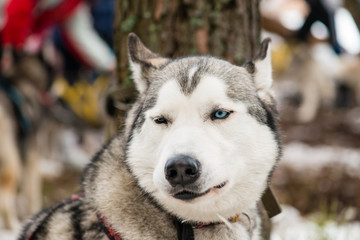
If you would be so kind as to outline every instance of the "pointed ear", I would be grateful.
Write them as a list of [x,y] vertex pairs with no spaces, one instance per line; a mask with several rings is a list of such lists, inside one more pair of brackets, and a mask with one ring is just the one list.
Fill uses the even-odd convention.
[[141,41],[136,34],[130,33],[128,37],[128,51],[130,66],[133,74],[133,78],[135,82],[137,88],[140,93],[144,93],[151,81],[150,76],[151,72],[165,65],[169,60],[158,55],[154,53],[146,47]]
[[257,89],[257,92],[260,98],[265,101],[269,101],[273,96],[272,90],[271,89],[273,81],[272,75],[271,54],[270,44],[271,40],[270,38],[267,38],[262,41],[258,55],[251,61],[247,62],[244,66],[249,73],[253,75],[255,85]]

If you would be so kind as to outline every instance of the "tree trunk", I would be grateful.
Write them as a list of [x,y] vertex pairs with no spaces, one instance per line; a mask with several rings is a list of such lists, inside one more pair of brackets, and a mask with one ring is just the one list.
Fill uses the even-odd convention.
[[206,1],[178,0],[155,0],[151,1],[137,0],[122,0],[116,2],[116,14],[114,26],[114,38],[115,52],[118,60],[117,71],[120,88],[116,97],[119,101],[128,102],[134,95],[128,93],[134,91],[131,83],[127,55],[127,37],[130,32],[135,32],[151,50],[167,57],[175,57],[192,54],[208,54],[223,58],[240,65],[254,56],[259,43],[260,25],[259,0],[226,0],[218,1],[214,0]]

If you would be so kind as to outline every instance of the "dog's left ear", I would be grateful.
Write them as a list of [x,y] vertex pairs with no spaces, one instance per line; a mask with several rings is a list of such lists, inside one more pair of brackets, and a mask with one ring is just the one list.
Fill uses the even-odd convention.
[[270,46],[271,38],[267,38],[262,41],[259,52],[253,60],[245,63],[243,67],[251,74],[253,75],[254,79],[255,87],[256,85],[258,95],[260,99],[266,102],[272,101],[273,95],[271,88],[273,81],[272,74],[271,55],[271,51]]
[[136,84],[137,89],[140,93],[144,93],[148,87],[150,83],[151,79],[149,75],[153,71],[165,65],[169,60],[169,59],[162,57],[148,49],[141,41],[136,34],[130,33],[128,37],[128,52],[131,69],[133,73],[133,78]]

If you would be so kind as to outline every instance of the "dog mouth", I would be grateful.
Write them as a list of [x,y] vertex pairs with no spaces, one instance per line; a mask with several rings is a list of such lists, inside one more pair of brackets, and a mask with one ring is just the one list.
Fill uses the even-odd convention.
[[199,197],[203,196],[207,194],[211,191],[214,190],[218,190],[223,188],[227,183],[227,181],[224,182],[209,189],[201,193],[199,193],[188,191],[185,190],[180,192],[173,195],[174,198],[181,200],[187,201],[192,200]]

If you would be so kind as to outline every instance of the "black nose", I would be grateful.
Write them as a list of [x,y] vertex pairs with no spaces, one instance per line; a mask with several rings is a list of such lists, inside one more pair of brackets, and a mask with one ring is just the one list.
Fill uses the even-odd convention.
[[185,155],[177,155],[177,156],[170,158],[167,162],[165,166],[165,174],[166,178],[170,184],[174,187],[177,185],[180,185],[185,186],[194,183],[198,178],[200,174],[200,166],[201,166],[199,161],[189,156]]

